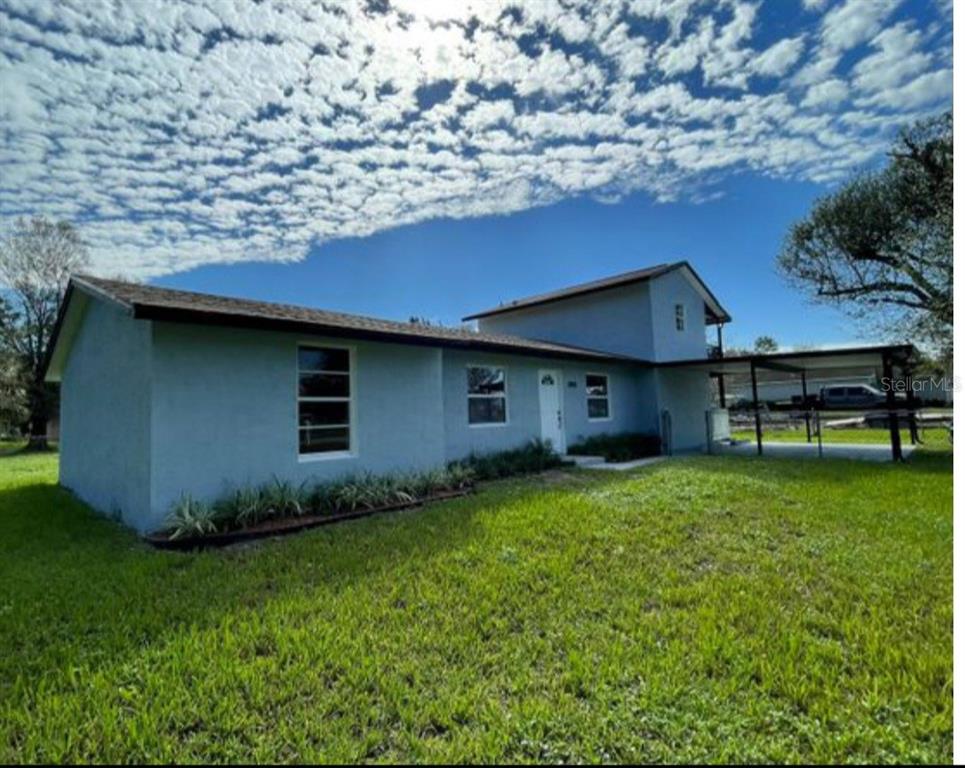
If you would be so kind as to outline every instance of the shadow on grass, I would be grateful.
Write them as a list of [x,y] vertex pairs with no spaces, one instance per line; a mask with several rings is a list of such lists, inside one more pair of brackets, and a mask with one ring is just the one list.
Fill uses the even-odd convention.
[[[379,579],[462,546],[478,532],[477,514],[500,504],[501,482],[477,495],[398,512],[385,513],[288,536],[198,553],[165,552],[153,549],[131,531],[91,509],[66,490],[50,483],[34,483],[0,490],[0,519],[6,531],[0,543],[0,613],[6,626],[0,649],[0,694],[15,682],[61,668],[67,657],[76,668],[120,663],[128,654],[142,654],[146,646],[160,647],[185,630],[205,630],[246,612],[260,611],[278,597],[321,592],[337,596],[362,580]],[[523,494],[537,494],[545,490],[537,487]]]

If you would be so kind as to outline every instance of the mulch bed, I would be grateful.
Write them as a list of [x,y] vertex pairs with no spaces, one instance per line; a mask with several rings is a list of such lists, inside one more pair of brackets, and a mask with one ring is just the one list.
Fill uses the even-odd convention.
[[321,515],[309,515],[273,520],[267,520],[243,529],[206,535],[171,539],[164,533],[147,534],[144,539],[157,549],[186,551],[224,546],[269,537],[286,535],[312,528],[365,517],[380,513],[404,510],[422,506],[428,503],[462,497],[472,492],[472,487],[460,490],[443,492],[411,502],[356,510],[349,512]]

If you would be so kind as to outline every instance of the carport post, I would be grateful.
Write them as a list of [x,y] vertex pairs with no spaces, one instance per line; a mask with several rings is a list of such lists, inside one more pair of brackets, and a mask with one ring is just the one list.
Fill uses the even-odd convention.
[[892,358],[890,354],[886,352],[882,354],[883,378],[887,380],[886,397],[892,454],[893,461],[902,461],[901,440],[898,417],[896,409],[894,370]]
[[913,393],[913,378],[907,366],[901,370],[906,378],[905,400],[907,409],[909,435],[910,441],[913,446],[918,445],[923,443],[918,430],[917,411],[917,399]]
[[754,360],[750,360],[750,366],[752,386],[753,404],[755,416],[755,426],[758,456],[763,454],[762,441],[762,433],[756,373],[756,365]]
[[808,440],[809,444],[812,440],[811,428],[810,411],[808,407],[808,400],[806,378],[806,372],[802,370],[801,373],[802,399],[802,406],[804,410],[807,442]]
[[721,409],[726,408],[725,389],[724,374],[722,373],[717,374],[718,383],[718,387],[719,403]]

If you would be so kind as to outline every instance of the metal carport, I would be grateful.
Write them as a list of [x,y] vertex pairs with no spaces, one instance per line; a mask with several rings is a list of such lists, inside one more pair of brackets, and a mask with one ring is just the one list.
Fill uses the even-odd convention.
[[[898,345],[881,345],[762,354],[753,354],[674,361],[657,364],[658,368],[683,368],[706,371],[709,377],[717,379],[721,406],[725,406],[726,376],[749,374],[752,386],[755,429],[758,455],[763,454],[763,446],[760,403],[758,396],[757,375],[759,370],[779,371],[800,376],[803,404],[808,400],[807,381],[809,375],[841,368],[881,368],[886,400],[892,459],[899,462],[902,458],[901,436],[899,426],[899,405],[896,395],[895,377],[910,375],[916,354],[913,345]],[[905,387],[905,411],[910,411],[911,392]]]

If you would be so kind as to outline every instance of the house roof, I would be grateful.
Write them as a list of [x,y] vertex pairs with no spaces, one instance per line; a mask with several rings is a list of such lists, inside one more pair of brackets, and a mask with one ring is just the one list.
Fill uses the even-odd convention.
[[693,268],[686,260],[672,263],[660,264],[611,276],[549,292],[514,300],[496,307],[466,316],[462,320],[468,320],[484,318],[547,304],[562,300],[651,280],[679,269],[685,270],[695,287],[704,299],[707,323],[727,323],[732,319]]
[[64,356],[58,348],[69,342],[70,335],[61,332],[72,296],[77,291],[119,305],[138,319],[300,332],[324,335],[428,346],[452,347],[473,350],[612,362],[643,362],[633,358],[596,350],[502,334],[477,332],[469,329],[422,325],[284,304],[272,303],[186,291],[82,275],[72,277],[62,305],[48,355],[48,376],[56,377],[58,370],[51,370],[51,364]]

